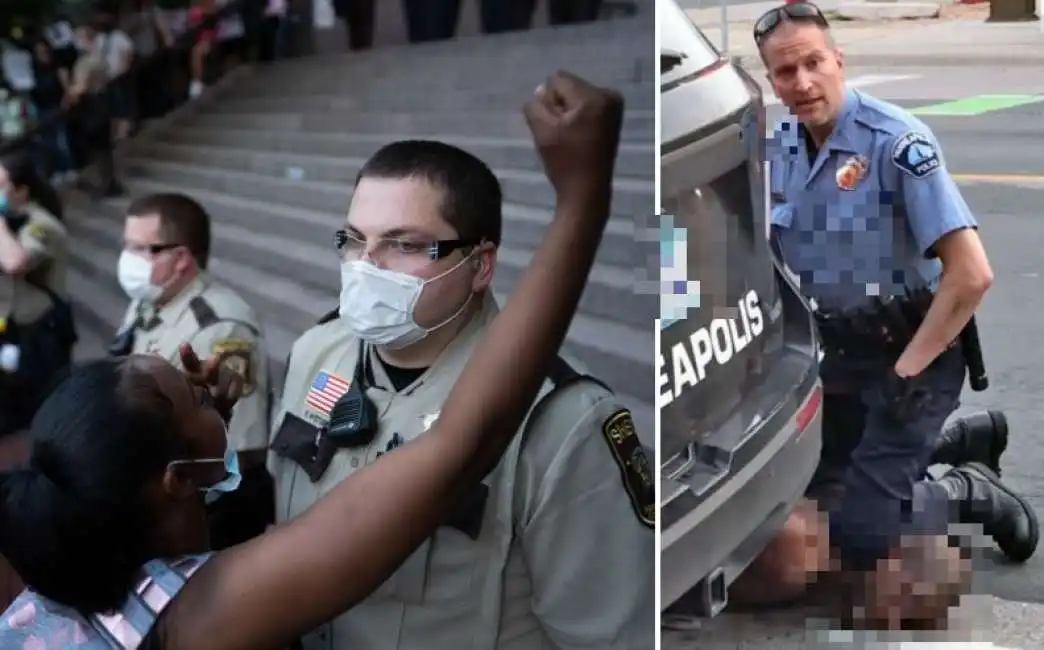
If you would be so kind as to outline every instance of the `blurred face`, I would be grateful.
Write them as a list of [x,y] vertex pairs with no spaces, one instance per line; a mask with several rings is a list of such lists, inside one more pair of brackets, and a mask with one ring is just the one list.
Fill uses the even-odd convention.
[[[166,240],[162,234],[161,221],[158,214],[140,215],[131,215],[126,219],[123,239],[125,252],[144,258],[152,265],[151,281],[153,285],[172,289],[179,279],[184,277],[195,268],[195,261],[191,253],[185,246]],[[170,298],[168,294],[162,298]]]
[[182,373],[165,360],[153,355],[136,355],[128,359],[130,372],[141,372],[150,375],[165,398],[170,401],[178,418],[177,426],[183,437],[188,451],[188,457],[180,460],[196,460],[205,462],[179,463],[169,467],[150,495],[160,514],[162,544],[166,549],[182,553],[198,552],[206,549],[208,541],[208,524],[202,489],[217,483],[225,477],[224,457],[228,443],[224,422],[213,406],[208,390],[190,384]]
[[843,106],[845,91],[843,56],[840,50],[831,44],[827,31],[816,25],[793,22],[786,22],[779,26],[762,45],[761,50],[768,73],[768,78],[777,97],[802,123],[811,128],[832,126]]
[[[460,235],[440,214],[443,192],[423,179],[405,178],[401,179],[363,178],[354,191],[345,228],[349,239],[343,251],[343,261],[362,259],[378,267],[431,281],[426,284],[414,312],[415,323],[426,328],[441,324],[458,312],[472,294],[486,289],[491,281],[495,257],[495,247],[487,242],[477,246],[455,247]],[[432,248],[440,248],[444,256],[433,259]]]
[[15,187],[12,183],[7,171],[1,164],[0,167],[0,194],[5,195],[9,205],[17,209],[22,207],[29,201],[28,188],[24,187]]

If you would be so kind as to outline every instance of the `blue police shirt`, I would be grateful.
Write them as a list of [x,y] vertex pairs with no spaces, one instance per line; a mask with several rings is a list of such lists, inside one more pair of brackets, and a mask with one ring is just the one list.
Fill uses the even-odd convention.
[[896,296],[908,289],[935,288],[943,267],[931,250],[942,237],[956,230],[978,225],[946,167],[938,144],[930,128],[898,106],[850,89],[832,135],[821,146],[815,161],[810,165],[804,130],[793,117],[778,123],[769,146],[772,231],[785,262],[801,281],[801,291],[823,308],[840,309],[866,304],[868,296]]

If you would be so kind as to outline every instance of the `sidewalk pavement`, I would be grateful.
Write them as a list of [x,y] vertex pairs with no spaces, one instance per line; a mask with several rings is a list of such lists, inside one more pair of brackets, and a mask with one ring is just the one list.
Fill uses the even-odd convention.
[[[855,21],[833,20],[831,29],[849,65],[938,67],[972,65],[976,66],[1023,67],[1044,65],[1044,37],[1038,22],[1006,23],[987,23],[988,4],[944,8],[940,19],[879,21]],[[729,53],[748,68],[761,68],[751,33],[753,23],[763,12],[779,4],[775,2],[758,2],[742,5],[731,5],[727,8]],[[686,11],[689,16],[713,44],[721,46],[721,8],[709,7]],[[827,14],[837,11],[841,0],[827,0],[817,3]]]

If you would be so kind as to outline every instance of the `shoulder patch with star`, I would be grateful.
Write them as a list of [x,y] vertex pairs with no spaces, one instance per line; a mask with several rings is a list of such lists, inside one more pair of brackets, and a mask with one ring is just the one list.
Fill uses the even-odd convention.
[[638,518],[643,525],[651,528],[655,526],[655,487],[649,462],[637,433],[630,410],[620,408],[604,421],[602,428],[603,434],[615,461],[620,470],[625,489]]
[[905,173],[915,178],[924,178],[933,174],[942,167],[942,163],[937,146],[930,137],[923,133],[915,131],[910,131],[898,138],[893,145],[890,156],[894,165]]

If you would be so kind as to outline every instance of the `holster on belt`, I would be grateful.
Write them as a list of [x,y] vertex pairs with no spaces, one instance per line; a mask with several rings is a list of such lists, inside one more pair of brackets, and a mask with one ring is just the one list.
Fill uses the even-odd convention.
[[933,295],[925,288],[899,297],[882,298],[876,297],[864,305],[842,310],[820,310],[815,314],[824,352],[854,359],[897,358],[905,349],[922,323]]

